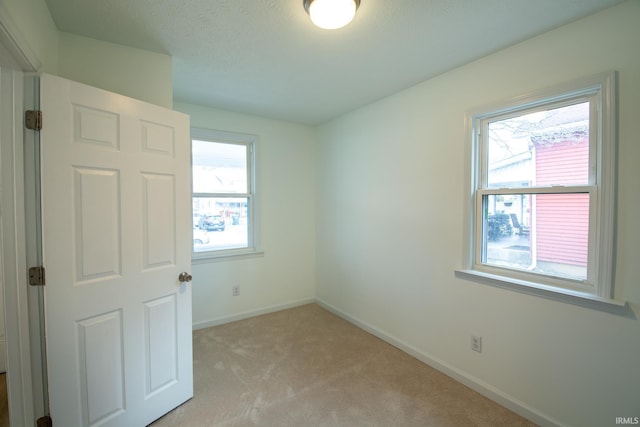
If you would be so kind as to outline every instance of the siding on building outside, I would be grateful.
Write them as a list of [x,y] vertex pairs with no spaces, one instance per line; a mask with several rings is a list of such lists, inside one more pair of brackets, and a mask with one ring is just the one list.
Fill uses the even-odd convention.
[[[552,195],[537,195],[535,205],[536,214],[535,223],[538,261],[545,261],[580,266],[587,266],[588,251],[589,199],[588,194],[556,194]],[[573,141],[550,144],[538,144],[535,149],[536,173],[536,185],[558,185],[587,184],[589,175],[589,149],[588,138],[578,142]]]

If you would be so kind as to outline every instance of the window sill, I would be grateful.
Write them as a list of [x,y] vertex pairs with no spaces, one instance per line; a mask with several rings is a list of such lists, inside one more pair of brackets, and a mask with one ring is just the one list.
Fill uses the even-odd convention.
[[455,276],[459,278],[523,293],[546,298],[553,300],[572,304],[584,307],[610,312],[617,314],[626,314],[629,309],[627,302],[601,297],[594,295],[566,289],[559,288],[528,281],[520,280],[498,275],[467,269],[459,269],[455,271]]
[[264,251],[251,251],[244,250],[240,251],[226,251],[219,253],[206,252],[192,253],[192,265],[235,260],[264,257]]

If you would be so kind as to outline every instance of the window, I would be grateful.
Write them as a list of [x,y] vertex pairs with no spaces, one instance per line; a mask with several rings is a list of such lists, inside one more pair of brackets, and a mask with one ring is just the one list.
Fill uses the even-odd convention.
[[254,154],[255,137],[248,135],[233,134],[197,129],[192,129],[192,196],[193,218],[193,247],[194,259],[228,255],[244,254],[256,251],[255,233]]
[[609,300],[612,295],[615,169],[615,73],[569,85],[545,94],[534,94],[504,107],[487,110],[470,116],[471,164],[472,172],[469,211],[470,242],[466,261],[469,268],[466,272],[489,278],[519,289],[534,289],[593,299]]

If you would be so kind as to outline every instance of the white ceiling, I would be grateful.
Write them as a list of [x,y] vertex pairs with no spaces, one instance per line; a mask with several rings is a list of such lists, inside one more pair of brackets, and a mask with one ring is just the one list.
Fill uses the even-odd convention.
[[349,26],[333,31],[322,30],[312,26],[301,0],[45,0],[59,30],[115,43],[167,54],[173,57],[174,100],[182,101],[302,123],[317,124],[391,94],[461,65],[541,33],[622,2],[622,0],[363,0],[354,20]]

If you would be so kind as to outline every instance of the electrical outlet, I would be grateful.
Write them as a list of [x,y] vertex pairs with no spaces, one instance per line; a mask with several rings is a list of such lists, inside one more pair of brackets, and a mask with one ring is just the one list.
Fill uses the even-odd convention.
[[239,296],[240,294],[240,287],[236,285],[237,286],[233,286],[232,291],[233,296]]
[[482,338],[481,336],[471,335],[471,350],[481,353],[482,351]]

